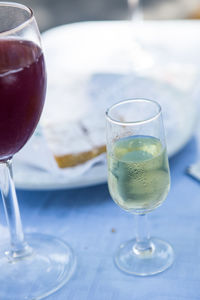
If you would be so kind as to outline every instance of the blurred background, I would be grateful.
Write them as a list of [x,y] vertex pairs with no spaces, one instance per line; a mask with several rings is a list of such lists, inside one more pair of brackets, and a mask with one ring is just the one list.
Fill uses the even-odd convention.
[[[33,8],[40,28],[42,32],[52,27],[73,22],[97,20],[122,20],[131,18],[131,11],[127,0],[55,0],[19,0],[16,2],[19,2]],[[141,6],[142,6],[144,19],[183,19],[188,18],[193,19],[200,18],[200,0],[140,0]],[[128,0],[134,5],[138,0]]]

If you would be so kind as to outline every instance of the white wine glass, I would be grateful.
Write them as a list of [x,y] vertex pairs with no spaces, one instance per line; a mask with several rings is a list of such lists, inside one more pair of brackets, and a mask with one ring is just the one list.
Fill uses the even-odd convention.
[[159,239],[150,237],[148,229],[146,214],[158,207],[165,199],[168,193],[170,186],[170,178],[168,160],[165,138],[161,108],[157,102],[145,99],[132,99],[120,102],[110,107],[106,112],[106,119],[108,171],[108,184],[110,193],[113,200],[123,209],[135,215],[136,223],[136,237],[120,246],[116,253],[115,258],[116,265],[123,271],[132,274],[144,276],[156,274],[163,271],[172,265],[174,255],[172,247],[166,242]]
[[42,50],[39,30],[33,13],[31,9],[23,5],[11,2],[0,2],[0,97],[1,101],[0,120],[0,174],[1,192],[10,236],[10,240],[3,242],[1,240],[0,249],[0,299],[4,300],[41,299],[52,293],[65,284],[73,273],[75,266],[75,258],[71,247],[57,238],[48,235],[40,234],[30,234],[24,235],[22,227],[21,219],[12,173],[12,157],[22,148],[33,133],[38,123],[43,108],[46,91],[46,74],[44,58]]

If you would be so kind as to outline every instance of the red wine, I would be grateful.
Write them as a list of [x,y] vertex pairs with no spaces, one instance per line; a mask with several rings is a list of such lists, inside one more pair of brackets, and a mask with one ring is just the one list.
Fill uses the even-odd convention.
[[34,43],[22,40],[14,39],[0,39],[0,160],[5,160],[12,157],[17,152],[21,149],[33,133],[37,125],[43,108],[46,91],[46,74],[43,54],[40,48]]

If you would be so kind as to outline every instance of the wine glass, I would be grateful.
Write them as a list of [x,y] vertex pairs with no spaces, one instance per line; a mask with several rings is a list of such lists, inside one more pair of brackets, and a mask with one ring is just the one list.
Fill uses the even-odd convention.
[[130,9],[131,15],[131,19],[135,21],[137,20],[141,21],[143,19],[143,15],[142,11],[141,2],[140,0],[127,0],[129,9]]
[[164,241],[154,238],[150,238],[147,223],[146,214],[162,204],[168,193],[170,186],[170,179],[168,161],[162,117],[161,108],[157,102],[145,99],[133,99],[131,100],[125,100],[112,106],[106,111],[108,172],[108,185],[111,196],[116,203],[123,209],[135,215],[136,221],[136,238],[125,243],[120,246],[115,256],[115,262],[120,269],[128,273],[142,276],[155,274],[163,271],[169,267],[173,261],[173,251],[171,246]]
[[148,42],[144,39],[143,34],[145,23],[143,15],[142,1],[140,0],[127,0],[128,7],[131,15],[130,23],[129,25],[130,35],[129,33],[130,38],[129,45],[128,44],[129,49],[130,63],[131,71],[134,72],[144,74],[146,70],[150,70],[155,64],[155,58],[152,54],[152,50]]
[[46,235],[38,234],[29,234],[24,237],[14,183],[12,175],[12,156],[21,149],[33,133],[38,123],[44,104],[46,89],[46,75],[44,59],[41,44],[39,31],[32,10],[23,5],[10,2],[0,2],[0,97],[1,101],[0,118],[0,169],[1,191],[11,240],[0,245],[1,252],[0,255],[0,299],[40,299],[52,293],[62,286],[69,279],[73,272],[75,267],[75,258],[73,252],[69,246],[57,238]]

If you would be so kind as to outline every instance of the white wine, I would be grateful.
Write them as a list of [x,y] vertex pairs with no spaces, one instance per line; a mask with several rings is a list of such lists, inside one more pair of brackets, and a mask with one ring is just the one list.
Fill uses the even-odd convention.
[[149,211],[160,205],[165,199],[168,193],[170,185],[170,181],[168,161],[166,149],[162,145],[159,139],[149,136],[133,136],[131,137],[123,138],[119,140],[113,145],[113,149],[108,154],[108,182],[110,193],[114,201],[121,207],[126,210],[140,213]]

